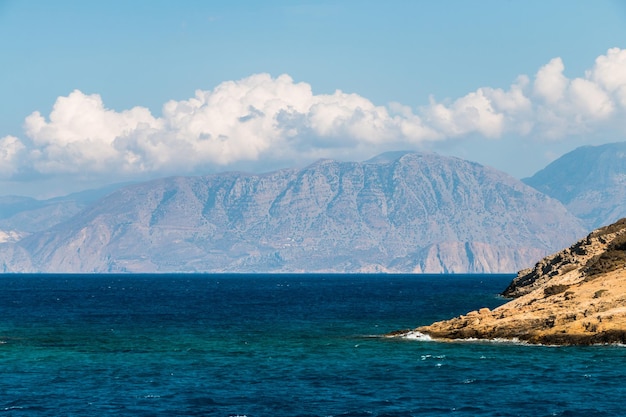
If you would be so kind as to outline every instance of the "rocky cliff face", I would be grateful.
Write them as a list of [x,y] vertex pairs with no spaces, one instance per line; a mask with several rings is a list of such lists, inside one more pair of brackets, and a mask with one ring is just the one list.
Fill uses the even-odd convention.
[[[459,159],[419,153],[384,154],[363,164],[322,160],[301,170],[283,170],[260,175],[229,173],[203,177],[169,178],[126,187],[111,194],[65,222],[21,240],[10,250],[0,248],[0,256],[7,270],[63,271],[80,272],[122,271],[141,272],[164,271],[295,271],[378,272],[382,271],[423,272],[510,272],[527,266],[551,251],[584,234],[584,227],[561,204],[501,172]],[[23,252],[29,255],[28,263],[22,256]]]
[[519,297],[544,286],[554,278],[575,271],[575,275],[579,278],[591,276],[610,271],[612,267],[619,268],[623,267],[626,261],[626,253],[622,247],[626,245],[626,237],[624,233],[626,228],[626,219],[622,219],[611,225],[597,229],[570,247],[542,259],[532,268],[522,270],[502,294],[507,297]]
[[469,338],[488,339],[505,338],[548,344],[569,344],[626,343],[626,218],[593,232],[567,249],[542,259],[534,268],[521,271],[503,294],[517,298],[491,311],[485,308],[453,319],[418,328],[417,332],[437,339],[465,339]]
[[562,202],[571,213],[584,220],[589,230],[611,223],[626,216],[626,142],[596,146],[587,146],[578,148],[556,160],[530,178],[524,179],[523,182],[552,197]]

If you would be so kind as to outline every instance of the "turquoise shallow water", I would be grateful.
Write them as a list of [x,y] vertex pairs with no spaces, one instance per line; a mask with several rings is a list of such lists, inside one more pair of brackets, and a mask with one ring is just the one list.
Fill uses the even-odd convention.
[[626,348],[617,346],[575,347],[528,346],[503,343],[441,343],[380,338],[387,331],[412,327],[486,306],[492,308],[506,301],[496,296],[511,280],[511,275],[94,275],[47,276],[4,275],[0,295],[0,414],[20,416],[99,415],[327,416],[624,416],[623,406]]

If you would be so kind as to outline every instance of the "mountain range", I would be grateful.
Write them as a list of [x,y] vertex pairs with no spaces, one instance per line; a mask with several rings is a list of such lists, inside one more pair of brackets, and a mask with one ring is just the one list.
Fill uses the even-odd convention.
[[468,272],[513,272],[535,263],[540,258],[582,237],[598,223],[607,224],[624,209],[620,175],[626,175],[622,154],[626,144],[578,148],[523,182],[494,169],[461,159],[429,153],[395,152],[383,154],[364,162],[319,161],[301,169],[286,169],[257,175],[236,172],[194,177],[175,177],[93,191],[42,201],[20,197],[0,197],[0,268],[6,272],[426,272],[439,273]]

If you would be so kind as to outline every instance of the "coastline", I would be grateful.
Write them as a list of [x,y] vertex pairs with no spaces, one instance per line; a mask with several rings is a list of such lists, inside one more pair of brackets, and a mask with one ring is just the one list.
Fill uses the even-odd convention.
[[581,345],[626,344],[626,218],[613,224],[596,230],[570,247],[539,261],[534,268],[520,271],[502,295],[516,298],[492,310],[482,308],[451,319],[437,322],[408,331],[392,332],[388,337],[405,337],[412,334],[426,335],[433,340],[513,340],[542,345]]

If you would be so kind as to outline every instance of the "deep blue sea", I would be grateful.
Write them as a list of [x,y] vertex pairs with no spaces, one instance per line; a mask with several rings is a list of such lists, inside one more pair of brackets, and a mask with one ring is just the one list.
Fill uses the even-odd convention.
[[382,338],[386,332],[414,327],[486,306],[492,308],[506,301],[497,296],[514,276],[505,275],[6,275],[0,277],[0,414],[16,416],[510,416],[626,416],[626,346],[555,347],[486,342],[440,342]]

